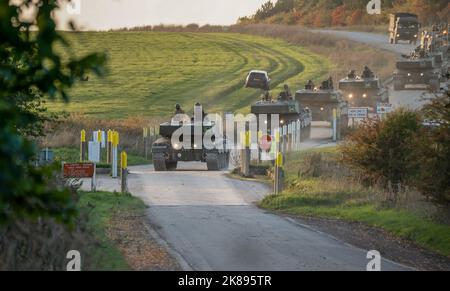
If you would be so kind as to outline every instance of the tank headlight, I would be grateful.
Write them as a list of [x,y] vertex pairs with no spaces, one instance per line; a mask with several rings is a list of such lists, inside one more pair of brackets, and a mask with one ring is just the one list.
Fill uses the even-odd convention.
[[423,77],[424,75],[424,73],[422,73],[419,75]]
[[400,34],[397,34],[397,37],[400,37]]
[[176,143],[174,145],[173,143],[173,148],[176,150],[180,150],[182,147],[180,144]]
[[415,38],[417,38],[417,35],[414,35]]
[[280,123],[283,124],[284,124],[284,120],[281,120]]
[[197,144],[194,144],[194,145],[195,150],[198,146]]
[[[350,100],[351,99],[353,98],[353,94],[349,94],[348,96]],[[322,109],[321,109],[322,111],[324,110]]]
[[411,76],[411,73],[408,73],[408,76]]
[[322,111],[324,111],[324,108],[322,107],[319,109]]
[[363,98],[367,98],[367,94],[363,94]]

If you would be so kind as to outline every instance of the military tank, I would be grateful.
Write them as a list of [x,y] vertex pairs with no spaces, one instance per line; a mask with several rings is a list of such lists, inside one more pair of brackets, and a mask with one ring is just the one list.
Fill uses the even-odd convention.
[[343,97],[340,91],[334,89],[333,83],[331,78],[321,83],[323,84],[318,88],[310,81],[303,90],[298,90],[295,95],[295,99],[303,106],[311,111],[312,117],[312,121],[321,121],[332,122],[333,118],[333,110],[336,109],[340,116],[342,123],[345,124],[345,120],[348,120],[347,116],[348,112],[348,104]]
[[339,90],[344,94],[344,99],[348,102],[350,106],[355,107],[362,107],[375,108],[377,103],[385,101],[383,97],[382,87],[379,79],[367,66],[361,75],[362,76],[357,76],[355,71],[352,70],[344,79],[340,80],[339,85]]
[[[254,70],[249,73],[246,79],[245,86],[247,88],[259,89],[264,90],[263,99],[251,105],[251,113],[257,116],[259,121],[259,115],[267,115],[267,123],[271,125],[271,115],[277,114],[279,117],[280,126],[286,125],[299,120],[302,128],[301,133],[301,141],[310,138],[311,130],[311,112],[307,109],[302,107],[294,98],[288,85],[284,85],[284,90],[280,92],[277,98],[273,99],[270,93],[270,79],[268,73],[264,71],[258,71]],[[261,128],[262,124],[257,126]],[[270,128],[267,129],[270,133]]]
[[425,85],[429,87],[430,91],[435,92],[439,90],[442,73],[442,68],[436,64],[436,58],[428,54],[424,49],[418,48],[411,55],[407,56],[403,55],[403,59],[396,62],[396,70],[393,77],[394,83],[394,90],[404,90],[407,85]]
[[[227,169],[229,164],[230,152],[226,147],[226,140],[225,136],[219,137],[212,135],[211,139],[214,143],[214,148],[210,149],[202,144],[205,136],[215,125],[214,121],[208,121],[204,119],[205,114],[197,104],[196,109],[201,111],[201,121],[199,122],[193,118],[189,118],[185,115],[181,119],[178,117],[184,115],[177,115],[169,122],[164,123],[160,125],[160,138],[155,141],[152,146],[153,161],[155,171],[167,171],[176,170],[179,161],[184,162],[196,161],[206,163],[208,171],[217,171]],[[188,139],[183,133],[177,141],[172,141],[172,137],[181,130],[184,132],[190,132],[190,136]]]

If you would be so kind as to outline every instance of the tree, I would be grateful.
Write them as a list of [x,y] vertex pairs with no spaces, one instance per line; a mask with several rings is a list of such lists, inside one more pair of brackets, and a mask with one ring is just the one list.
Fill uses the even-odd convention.
[[[106,54],[94,53],[81,58],[70,57],[66,63],[54,49],[57,43],[68,50],[69,44],[56,29],[56,25],[52,17],[54,10],[58,8],[58,0],[24,0],[18,2],[0,1],[0,223],[23,218],[51,217],[62,223],[71,223],[76,213],[72,198],[67,190],[51,186],[54,173],[51,168],[36,168],[31,164],[36,152],[35,144],[26,136],[37,134],[44,117],[45,108],[42,104],[43,98],[60,98],[68,102],[67,89],[73,86],[90,71],[102,76],[106,59]],[[36,13],[31,21],[23,20],[21,16],[25,9],[33,9]]]

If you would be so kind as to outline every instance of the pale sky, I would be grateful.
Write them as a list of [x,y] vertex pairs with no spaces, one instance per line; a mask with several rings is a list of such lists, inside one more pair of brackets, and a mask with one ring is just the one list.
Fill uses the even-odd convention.
[[218,24],[225,25],[234,24],[239,17],[253,14],[266,0],[71,0],[81,4],[80,7],[66,8],[65,4],[57,15],[60,24],[59,28],[66,28],[60,25],[70,19],[74,20],[80,29],[106,30],[112,28],[130,27],[143,25],[170,24],[187,24],[191,23],[206,24]]

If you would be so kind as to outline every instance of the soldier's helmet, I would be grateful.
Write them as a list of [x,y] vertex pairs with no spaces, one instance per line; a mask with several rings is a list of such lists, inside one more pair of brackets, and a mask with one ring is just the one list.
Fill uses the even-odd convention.
[[180,110],[181,109],[181,105],[180,104],[176,104],[176,110]]

